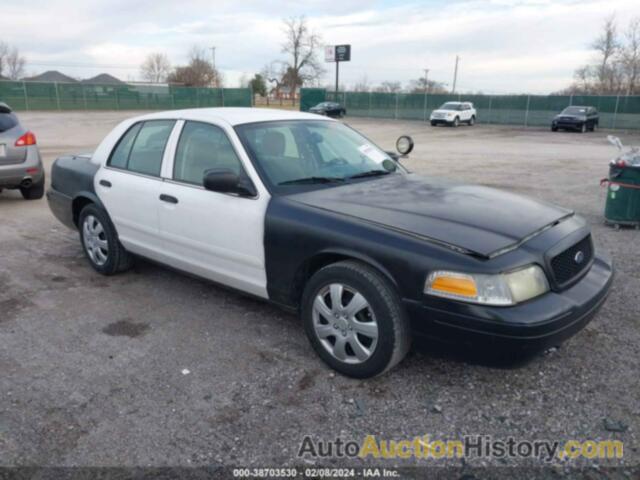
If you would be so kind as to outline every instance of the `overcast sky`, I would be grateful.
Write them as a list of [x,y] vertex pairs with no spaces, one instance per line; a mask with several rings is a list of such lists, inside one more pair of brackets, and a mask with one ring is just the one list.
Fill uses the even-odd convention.
[[[351,43],[352,62],[341,64],[341,82],[348,86],[366,76],[371,85],[387,80],[406,82],[422,75],[422,68],[430,68],[429,78],[451,84],[456,53],[461,57],[458,85],[462,91],[493,93],[547,93],[565,87],[571,82],[574,69],[593,57],[589,45],[606,16],[614,12],[621,24],[640,14],[640,0],[428,0],[416,2],[351,0],[266,1],[240,0],[31,0],[27,9],[22,3],[5,0],[0,8],[2,21],[0,39],[18,46],[27,58],[29,75],[54,68],[75,77],[87,77],[105,71],[124,79],[140,79],[139,65],[149,52],[166,52],[174,66],[185,62],[188,51],[194,45],[205,47],[216,46],[217,65],[224,73],[227,86],[236,86],[242,74],[252,75],[270,61],[282,58],[282,17],[304,14],[326,44]],[[334,72],[332,64],[327,64],[326,84],[332,84]]]

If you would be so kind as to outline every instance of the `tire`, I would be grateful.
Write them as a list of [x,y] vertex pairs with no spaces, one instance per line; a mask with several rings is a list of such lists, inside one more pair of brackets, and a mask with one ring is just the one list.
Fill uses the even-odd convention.
[[473,126],[475,123],[475,116],[472,116],[468,122],[469,127],[470,126]]
[[[325,363],[343,375],[355,378],[370,378],[390,370],[406,356],[411,343],[409,322],[403,309],[398,295],[387,279],[374,269],[357,261],[342,261],[325,267],[314,274],[305,287],[301,307],[301,315],[305,331],[313,348]],[[337,309],[333,308],[332,298],[339,298],[341,305]],[[347,311],[350,306],[356,308],[352,314]]]
[[587,131],[587,127],[586,123],[583,123],[580,128],[580,133],[586,133]]
[[437,126],[437,122],[433,121],[430,122],[432,127],[433,125],[434,127]]
[[556,132],[558,131],[558,127],[554,126],[552,126],[551,129],[552,132]]
[[25,200],[37,200],[43,198],[44,194],[45,186],[45,179],[43,174],[42,180],[37,183],[33,184],[28,188],[20,188],[20,192]]
[[590,129],[591,132],[596,132],[598,127],[599,126],[595,123],[593,123]]
[[459,117],[455,117],[453,123],[452,121],[452,126],[454,127],[458,127],[459,125]]
[[81,244],[86,257],[93,268],[98,272],[104,275],[112,275],[129,269],[133,263],[133,258],[124,248],[119,241],[114,227],[105,211],[94,204],[89,204],[83,208],[79,215],[78,226]]

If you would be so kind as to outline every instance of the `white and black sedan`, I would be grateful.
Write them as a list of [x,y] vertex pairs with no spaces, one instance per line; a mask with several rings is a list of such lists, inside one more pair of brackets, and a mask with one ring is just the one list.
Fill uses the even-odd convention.
[[[584,327],[606,298],[613,276],[611,262],[595,252],[588,224],[572,211],[487,187],[462,185],[409,173],[394,154],[387,153],[357,131],[337,121],[311,114],[260,109],[226,108],[160,112],[133,118],[118,125],[90,155],[58,157],[52,168],[52,183],[48,198],[51,210],[65,224],[78,231],[86,255],[93,268],[106,276],[129,268],[134,256],[146,257],[298,311],[313,348],[326,363],[345,375],[362,378],[380,374],[401,361],[415,336],[425,336],[462,345],[486,345],[519,353],[534,352],[560,343]],[[406,136],[397,143],[401,153],[407,154],[413,144]]]

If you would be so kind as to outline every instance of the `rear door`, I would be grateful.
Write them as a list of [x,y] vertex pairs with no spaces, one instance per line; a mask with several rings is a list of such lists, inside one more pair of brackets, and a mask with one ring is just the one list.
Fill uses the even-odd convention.
[[95,188],[118,232],[119,239],[128,250],[156,259],[161,260],[163,250],[159,230],[158,207],[162,182],[161,173],[162,165],[168,140],[175,125],[175,120],[149,120],[136,123],[127,130],[113,150],[105,166],[97,172],[95,182]]

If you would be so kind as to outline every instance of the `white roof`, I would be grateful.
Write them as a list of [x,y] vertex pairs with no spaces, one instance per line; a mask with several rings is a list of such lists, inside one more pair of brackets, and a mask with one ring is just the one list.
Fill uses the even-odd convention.
[[308,113],[290,110],[284,110],[265,108],[233,107],[222,107],[220,108],[202,108],[156,112],[139,117],[137,120],[148,119],[180,119],[202,121],[224,121],[231,125],[237,125],[249,123],[279,120],[312,120],[335,121],[326,117]]

